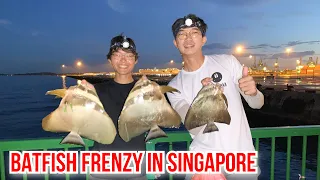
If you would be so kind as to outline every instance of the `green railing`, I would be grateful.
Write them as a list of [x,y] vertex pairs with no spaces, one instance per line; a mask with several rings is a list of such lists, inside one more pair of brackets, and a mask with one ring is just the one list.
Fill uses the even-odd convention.
[[[276,138],[286,138],[287,144],[287,148],[286,152],[287,156],[286,161],[286,180],[290,180],[290,172],[291,150],[292,137],[302,137],[302,148],[301,175],[305,177],[306,168],[307,146],[307,136],[317,136],[317,159],[316,176],[316,180],[320,180],[320,126],[294,126],[292,127],[283,127],[261,128],[252,128],[251,130],[252,136],[255,141],[255,147],[258,152],[259,150],[259,143],[261,139],[271,139],[271,159],[270,176],[270,180],[274,180],[275,160],[275,148]],[[6,179],[6,176],[4,152],[17,150],[21,151],[28,150],[38,150],[61,149],[67,151],[74,148],[82,148],[81,146],[69,145],[60,145],[61,138],[54,138],[49,139],[41,138],[42,139],[22,140],[10,140],[0,141],[0,179]],[[189,134],[185,132],[167,132],[168,137],[155,139],[147,142],[146,147],[147,151],[156,151],[156,143],[169,143],[169,151],[173,149],[173,143],[182,142],[186,142],[186,148],[188,148],[191,142],[191,138]],[[86,146],[83,150],[88,150],[93,144],[93,142],[89,140],[85,140]],[[70,175],[66,174],[66,180],[70,179]],[[151,179],[155,176],[151,175],[148,175],[148,179]],[[45,174],[45,179],[49,179],[49,175]],[[23,175],[23,179],[27,179],[27,175]],[[173,175],[169,175],[169,179],[173,179]],[[87,179],[88,179],[88,174],[86,175]]]

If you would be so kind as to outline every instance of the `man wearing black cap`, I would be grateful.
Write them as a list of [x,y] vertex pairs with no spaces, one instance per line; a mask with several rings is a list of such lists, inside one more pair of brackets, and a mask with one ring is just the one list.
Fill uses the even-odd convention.
[[[256,88],[255,83],[252,77],[248,75],[248,68],[242,66],[234,56],[225,54],[217,55],[203,55],[202,46],[206,43],[207,39],[206,35],[207,27],[206,23],[200,18],[193,14],[190,14],[182,18],[177,19],[172,26],[172,31],[174,38],[174,44],[181,53],[184,64],[183,69],[171,81],[169,85],[179,90],[182,93],[167,93],[168,98],[172,106],[179,114],[184,122],[188,109],[202,87],[210,83],[220,83],[223,87],[223,92],[227,99],[228,105],[228,111],[231,117],[230,125],[222,123],[215,123],[219,131],[207,133],[203,133],[206,125],[189,130],[190,135],[192,136],[193,140],[190,146],[190,151],[216,151],[229,152],[244,151],[246,152],[255,150],[253,144],[250,129],[241,99],[241,94],[251,108],[258,109],[262,107],[264,103],[264,95]],[[246,176],[240,175],[223,173],[228,180],[235,179],[243,179],[250,180],[257,179],[258,174]],[[193,175],[187,175],[187,178],[191,178]]]
[[[122,35],[120,35],[112,38],[109,51],[107,55],[108,60],[112,66],[115,72],[115,77],[111,80],[103,83],[95,84],[95,88],[100,99],[103,105],[105,110],[113,121],[115,125],[116,129],[118,129],[118,119],[126,99],[130,91],[133,87],[136,81],[133,77],[132,74],[135,65],[138,59],[138,55],[134,41],[132,39]],[[143,134],[134,138],[128,142],[123,141],[117,132],[114,142],[112,144],[106,145],[95,142],[92,150],[97,151],[145,151],[145,138]],[[142,174],[126,174],[122,175],[102,174],[91,174],[90,179],[94,180],[105,179],[121,179],[142,180],[146,179],[145,170],[145,161],[143,161],[141,165],[142,167]]]

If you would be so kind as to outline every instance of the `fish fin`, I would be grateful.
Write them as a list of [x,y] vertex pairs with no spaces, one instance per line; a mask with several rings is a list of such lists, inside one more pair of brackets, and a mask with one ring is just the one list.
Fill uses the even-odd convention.
[[62,97],[56,96],[55,95],[55,99],[61,98]]
[[213,123],[215,122],[209,122],[203,132],[203,134],[212,132],[217,131],[219,131],[218,127]]
[[75,132],[71,131],[60,143],[61,144],[72,144],[85,146],[85,144],[83,140],[80,135]]
[[153,125],[150,130],[145,140],[146,143],[147,141],[161,137],[167,137],[166,133],[156,125]]
[[219,114],[215,120],[215,122],[220,123],[224,123],[230,125],[231,121],[231,117],[228,111],[226,110],[222,110],[224,111],[221,111],[217,114]]
[[[179,128],[181,124],[181,118],[179,114],[168,104],[166,104],[162,107],[164,110],[160,113],[162,113],[162,115],[160,119],[158,121],[158,126],[166,128]],[[165,108],[165,106],[167,106],[166,109]]]
[[42,129],[46,131],[49,131],[48,127],[50,126],[48,124],[52,116],[52,111],[51,113],[47,115],[47,116],[42,119]]
[[180,91],[170,86],[160,86],[161,91],[163,94],[167,92],[176,92],[180,93]]
[[67,89],[55,89],[57,90],[47,91],[45,95],[55,95],[62,98],[65,96]]
[[227,109],[228,107],[228,102],[226,97],[222,92],[222,95],[221,95],[225,102]]

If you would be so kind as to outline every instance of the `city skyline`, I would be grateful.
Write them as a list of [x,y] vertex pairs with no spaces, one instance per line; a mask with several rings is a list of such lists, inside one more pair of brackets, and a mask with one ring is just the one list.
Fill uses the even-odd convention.
[[[278,57],[280,68],[294,69],[296,60],[301,57],[306,61],[311,57],[320,57],[320,24],[316,23],[320,17],[317,7],[320,7],[320,2],[316,0],[297,1],[255,0],[215,0],[211,1],[205,0],[198,1],[186,0],[153,2],[145,1],[134,2],[122,0],[101,0],[93,1],[83,0],[57,1],[53,2],[37,0],[31,1],[0,1],[0,73],[56,72],[61,74],[63,63],[67,67],[74,67],[73,71],[90,72],[97,72],[112,71],[106,59],[111,37],[123,33],[135,40],[140,58],[135,70],[143,68],[162,68],[181,67],[181,58],[179,53],[172,43],[173,37],[171,30],[172,23],[178,18],[193,13],[204,19],[208,26],[207,36],[208,40],[203,48],[204,54],[219,53],[235,54],[242,64],[250,67],[253,63],[249,55],[256,56],[258,61],[262,58],[271,67]],[[239,55],[235,51],[238,45],[242,45],[244,49]],[[78,60],[82,61],[83,65],[81,69],[75,68]],[[289,53],[285,52],[287,47],[293,50]],[[169,62],[174,59],[174,63]]]

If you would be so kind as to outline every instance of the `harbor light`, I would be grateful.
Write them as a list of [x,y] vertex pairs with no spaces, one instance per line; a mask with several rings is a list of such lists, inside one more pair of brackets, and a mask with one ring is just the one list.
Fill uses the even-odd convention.
[[286,51],[288,54],[293,50],[291,48],[287,48]]
[[243,47],[240,45],[236,47],[236,51],[237,53],[241,53],[243,51]]
[[174,63],[174,60],[171,60],[170,62],[171,64]]
[[300,65],[301,61],[300,63],[300,60],[296,60],[297,65]]
[[82,66],[82,62],[80,61],[78,61],[77,64],[77,66]]
[[250,60],[253,56],[251,55],[249,56]]
[[63,68],[66,66],[63,64],[62,67]]

